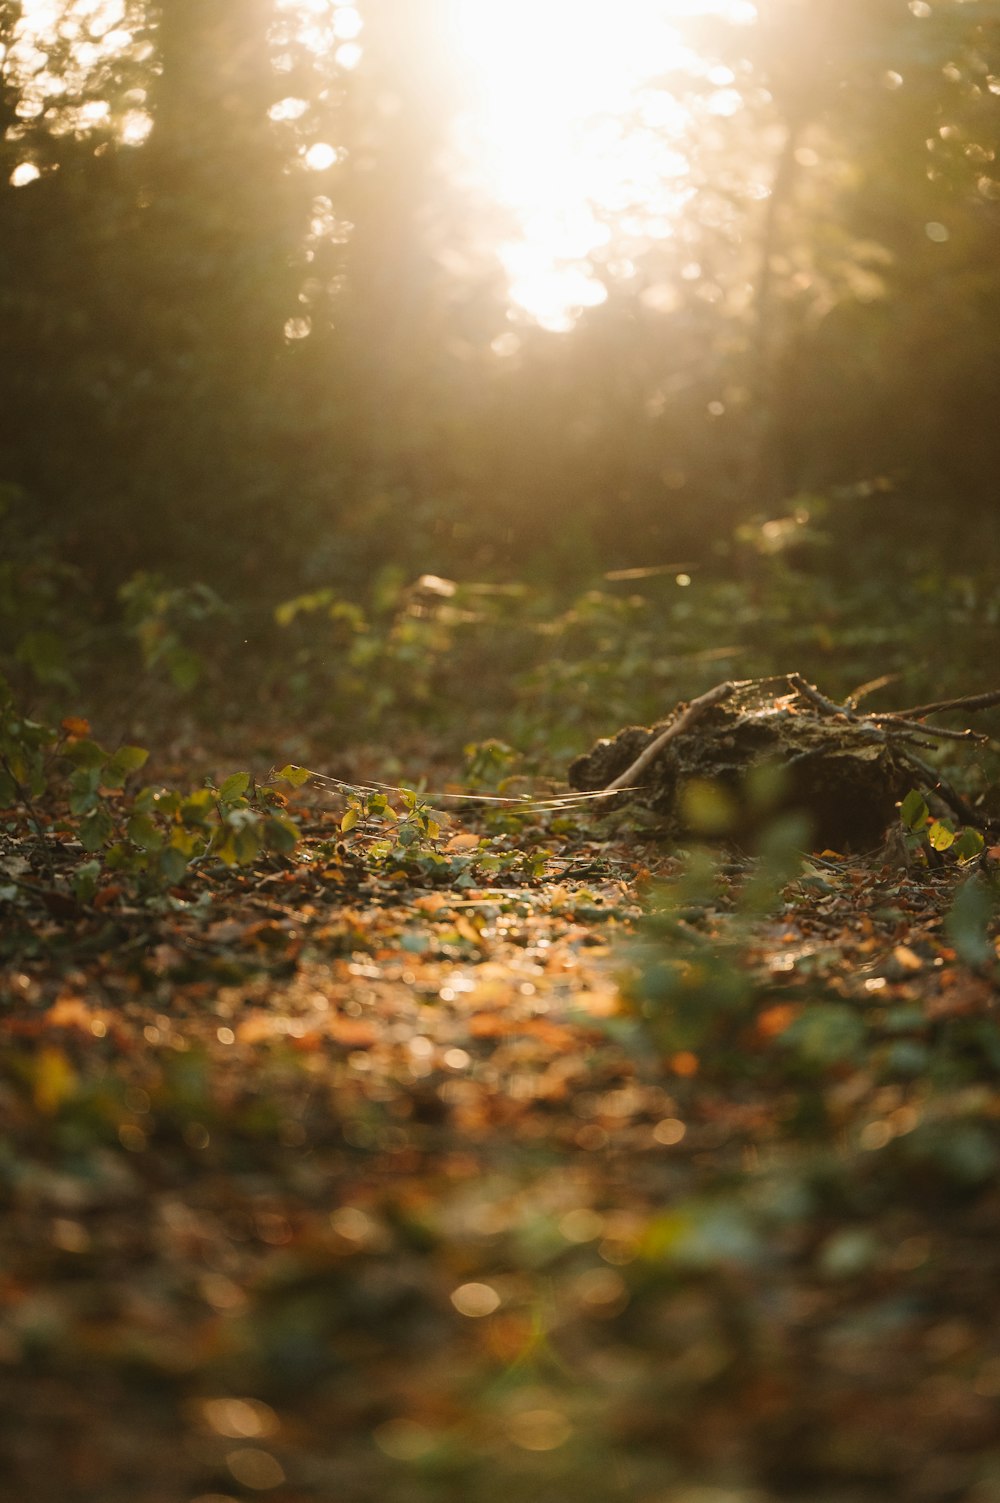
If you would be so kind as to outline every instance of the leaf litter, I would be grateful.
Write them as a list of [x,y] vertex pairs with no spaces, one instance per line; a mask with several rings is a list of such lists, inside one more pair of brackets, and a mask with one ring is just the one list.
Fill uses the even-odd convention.
[[534,810],[497,835],[497,814],[463,809],[427,855],[372,858],[381,833],[304,799],[299,851],[265,853],[254,870],[206,864],[153,903],[110,881],[70,911],[39,904],[7,931],[0,1072],[4,1201],[0,1295],[0,1449],[14,1496],[136,1503],[269,1496],[281,1500],[545,1499],[740,1500],[993,1499],[1000,1474],[1000,1112],[992,863],[902,865],[830,852],[760,878],[761,859],[694,850],[685,858],[623,822]]

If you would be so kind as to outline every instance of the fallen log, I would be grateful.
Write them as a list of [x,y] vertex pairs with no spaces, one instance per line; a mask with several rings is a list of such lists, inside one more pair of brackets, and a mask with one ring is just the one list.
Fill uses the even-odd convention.
[[[732,812],[732,838],[740,840],[779,808],[799,810],[809,818],[816,846],[857,851],[872,849],[882,842],[899,803],[912,787],[929,793],[958,823],[979,824],[975,809],[916,751],[943,739],[984,740],[972,730],[957,731],[926,724],[926,715],[957,710],[968,712],[1000,704],[1000,692],[940,702],[897,712],[865,714],[851,701],[838,705],[797,673],[763,679],[721,683],[690,702],[678,704],[666,720],[652,727],[626,727],[572,762],[568,776],[573,789],[621,794],[664,816],[678,834],[686,827],[685,808],[691,786],[710,784],[721,790]],[[762,784],[755,770],[772,767],[781,794],[765,811],[753,790]]]

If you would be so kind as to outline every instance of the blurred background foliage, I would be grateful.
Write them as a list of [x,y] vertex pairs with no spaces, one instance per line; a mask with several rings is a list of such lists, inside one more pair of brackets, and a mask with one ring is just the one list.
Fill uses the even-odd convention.
[[[288,704],[355,711],[435,704],[442,661],[465,674],[467,702],[520,672],[523,705],[563,726],[593,716],[632,719],[707,680],[798,665],[845,692],[871,672],[913,669],[913,623],[923,621],[939,667],[954,649],[973,677],[995,641],[1000,290],[1000,4],[979,0],[800,0],[665,6],[688,48],[613,127],[643,136],[648,161],[677,187],[669,224],[655,201],[590,204],[605,233],[556,269],[581,291],[538,311],[510,271],[517,213],[478,176],[462,136],[483,81],[455,49],[454,0],[23,0],[0,7],[0,338],[3,344],[0,475],[5,484],[2,643],[25,680],[63,686],[123,629],[179,689],[218,687],[243,648],[257,684]],[[422,599],[411,582],[424,573],[459,581],[455,597]],[[519,45],[529,59],[543,22],[524,10]],[[595,7],[611,41],[630,7]]]

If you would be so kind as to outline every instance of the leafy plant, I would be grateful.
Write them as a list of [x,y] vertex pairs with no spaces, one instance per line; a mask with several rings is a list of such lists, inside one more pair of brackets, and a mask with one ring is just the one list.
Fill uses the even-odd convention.
[[238,772],[227,777],[218,787],[210,786],[187,793],[151,786],[139,791],[113,831],[104,859],[108,869],[147,873],[167,882],[180,880],[191,863],[213,857],[228,866],[251,866],[265,849],[286,855],[295,849],[299,835],[297,824],[284,812],[284,798],[271,787],[256,784],[249,772]]
[[906,846],[911,855],[922,854],[926,860],[931,852],[939,854],[949,851],[962,864],[975,860],[984,851],[984,838],[980,831],[971,826],[957,828],[947,819],[933,816],[923,795],[917,790],[911,790],[900,804],[900,818],[904,829]]
[[31,524],[31,501],[18,486],[0,484],[0,651],[19,669],[24,689],[72,689],[75,685],[74,662],[81,642],[87,643],[93,632],[93,606],[87,594],[82,573],[76,566],[60,558],[50,536]]
[[[73,834],[85,856],[98,859],[78,863],[69,878],[78,897],[89,898],[101,871],[130,875],[161,884],[179,881],[193,862],[212,857],[228,865],[251,865],[265,849],[288,855],[298,843],[298,826],[285,812],[285,797],[271,785],[258,785],[249,772],[236,772],[221,783],[185,792],[151,784],[133,793],[127,787],[150,756],[145,748],[127,744],[110,752],[91,737],[89,722],[75,716],[64,719],[59,729],[19,714],[7,683],[0,678],[0,805],[21,810],[50,875],[54,875],[52,859],[46,845],[46,826],[55,816],[58,827]],[[45,822],[39,811],[44,800]]]
[[341,831],[346,835],[356,830],[361,834],[376,835],[375,839],[367,848],[368,857],[376,862],[412,859],[422,855],[436,855],[435,844],[442,834],[439,818],[414,791],[401,789],[398,795],[403,811],[395,810],[386,792],[359,791],[348,794],[347,808],[341,821]]
[[202,583],[176,587],[170,586],[157,574],[138,572],[121,587],[118,596],[124,607],[126,631],[138,642],[145,670],[164,669],[175,688],[188,692],[202,679],[205,665],[203,655],[191,645],[190,636],[207,623],[229,616],[229,608],[214,590]]

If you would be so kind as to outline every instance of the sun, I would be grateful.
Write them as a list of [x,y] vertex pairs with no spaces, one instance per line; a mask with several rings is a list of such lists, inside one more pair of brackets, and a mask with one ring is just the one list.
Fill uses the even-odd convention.
[[[445,50],[464,105],[454,126],[463,176],[472,179],[484,204],[501,210],[481,216],[494,237],[483,248],[498,257],[506,277],[512,318],[556,332],[571,331],[583,310],[606,301],[609,286],[629,281],[645,248],[675,235],[694,190],[690,160],[696,126],[684,87],[671,89],[671,80],[700,75],[718,89],[719,113],[732,112],[740,102],[731,77],[693,49],[691,19],[711,11],[735,23],[752,22],[757,12],[752,0],[426,0],[428,46]],[[61,82],[50,75],[48,52],[57,37],[74,45],[80,38],[92,55],[109,56],[132,43],[129,0],[25,0],[12,61],[25,80],[23,107],[41,116]],[[348,72],[364,60],[365,7],[350,0],[274,0],[275,13],[292,19],[296,40]],[[63,111],[63,125],[84,135],[103,120],[108,106],[91,101]],[[117,125],[122,143],[141,146],[154,124],[145,108],[132,108]],[[333,142],[311,140],[299,153],[305,168],[322,172],[339,158]],[[306,100],[293,96],[278,100],[270,111],[273,122],[293,122],[308,109]],[[28,160],[16,166],[11,181],[20,187],[38,177],[40,168]],[[510,332],[499,341],[500,353],[516,350],[517,338]]]
[[[691,15],[713,9],[741,20],[730,0],[506,0],[450,0],[449,24],[455,64],[465,78],[468,107],[459,126],[466,161],[488,195],[507,210],[514,231],[497,249],[508,278],[512,305],[548,330],[571,330],[583,308],[605,301],[608,289],[595,257],[609,257],[612,238],[669,237],[691,192],[684,143],[692,124],[685,106],[655,81],[700,67],[701,61],[685,41],[682,24]],[[615,259],[615,274],[627,276],[631,265],[626,254]]]

